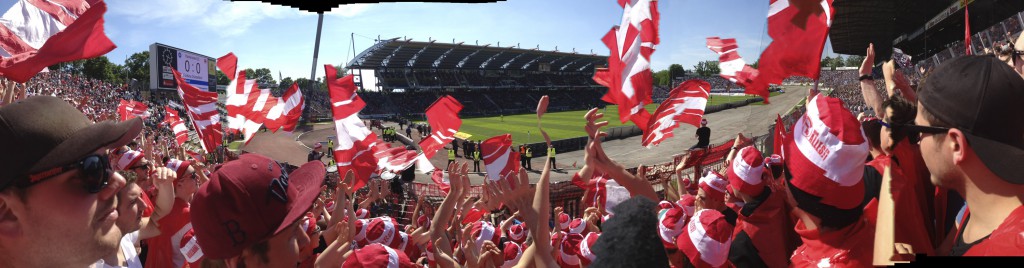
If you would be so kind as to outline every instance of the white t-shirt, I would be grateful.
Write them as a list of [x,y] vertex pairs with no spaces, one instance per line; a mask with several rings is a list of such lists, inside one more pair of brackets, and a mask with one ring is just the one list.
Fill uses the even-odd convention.
[[142,264],[138,257],[138,253],[136,250],[135,245],[138,241],[139,235],[139,231],[137,231],[124,235],[120,242],[120,249],[126,260],[128,266],[119,266],[106,264],[103,259],[98,260],[92,267],[103,268],[142,268]]

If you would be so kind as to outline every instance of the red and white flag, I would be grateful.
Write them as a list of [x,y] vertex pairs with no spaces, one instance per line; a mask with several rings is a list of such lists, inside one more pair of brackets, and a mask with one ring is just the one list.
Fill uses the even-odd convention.
[[598,174],[598,172],[594,172],[589,180],[585,180],[579,176],[579,173],[575,174],[571,180],[571,183],[583,189],[585,193],[582,200],[584,205],[588,207],[602,207],[610,212],[615,206],[631,197],[628,191],[613,180],[608,179],[602,174]]
[[784,155],[784,146],[789,136],[786,131],[785,125],[781,118],[781,116],[777,114],[777,117],[773,133],[773,149],[772,153],[777,154],[781,156]]
[[279,129],[291,134],[296,128],[305,106],[303,95],[296,82],[293,84],[267,113],[264,125],[268,129],[275,133]]
[[48,66],[63,62],[92,58],[106,54],[116,48],[112,41],[105,35],[103,14],[107,11],[106,3],[98,0],[18,0],[0,18],[0,75],[16,82],[23,83]]
[[391,145],[387,143],[377,143],[374,150],[374,157],[378,159],[377,165],[379,174],[385,174],[386,172],[395,173],[395,174],[400,173],[413,165],[420,154],[415,150],[408,150],[404,147],[391,147]]
[[279,128],[291,133],[295,129],[304,107],[304,98],[296,83],[284,93],[283,98],[274,97],[269,89],[259,89],[255,80],[246,79],[246,70],[240,70],[237,74],[233,71],[237,70],[237,58],[232,52],[218,58],[218,66],[223,72],[233,74],[228,77],[231,81],[226,90],[227,98],[225,105],[227,110],[228,132],[242,132],[245,143],[249,142],[255,133],[263,126],[275,133]]
[[718,37],[708,37],[706,40],[707,47],[719,55],[720,76],[729,80],[746,89],[746,94],[753,94],[761,96],[767,101],[769,94],[766,87],[752,86],[756,78],[759,74],[758,70],[748,65],[738,53],[738,46],[734,38],[722,39]]
[[519,153],[511,149],[512,143],[512,139],[511,134],[503,134],[484,140],[481,144],[481,157],[484,162],[487,173],[486,178],[492,181],[507,178],[513,173],[520,169],[519,162]]
[[194,159],[199,162],[204,163],[206,162],[205,155],[201,153],[196,152],[191,150],[186,150],[186,153],[189,155]]
[[450,182],[444,171],[435,168],[431,174],[431,180],[436,184],[437,184],[441,191],[445,193],[445,194],[449,193],[451,187]]
[[176,111],[165,105],[165,109],[166,115],[164,121],[172,130],[175,136],[175,140],[178,146],[183,146],[188,139],[188,129],[183,122]]
[[377,170],[378,162],[375,156],[375,145],[378,140],[377,136],[368,128],[358,116],[358,112],[365,107],[365,103],[356,93],[356,87],[353,80],[355,78],[351,75],[335,79],[336,71],[334,67],[328,64],[325,69],[333,116],[337,133],[337,143],[334,154],[338,169],[338,174],[345,174],[351,170],[357,179],[353,186],[355,190],[361,188],[369,179],[371,174]]
[[424,154],[427,159],[432,158],[437,151],[442,149],[451,142],[461,126],[462,122],[458,115],[464,106],[454,98],[448,95],[440,98],[428,107],[425,113],[433,133],[426,139],[421,140],[419,144]]
[[762,53],[759,59],[759,74],[756,80],[755,86],[767,88],[768,84],[781,84],[784,79],[790,76],[804,76],[818,81],[820,69],[821,56],[832,20],[834,12],[832,6],[833,0],[769,0],[770,5],[768,16],[768,33],[773,41]]
[[151,115],[148,110],[148,106],[141,102],[136,101],[132,100],[126,100],[122,99],[119,104],[117,111],[119,115],[121,121],[126,121],[132,118],[138,117],[142,118],[146,118]]
[[598,69],[593,78],[596,82],[609,88],[607,94],[602,97],[603,101],[618,105],[620,122],[629,121],[632,116],[643,111],[644,105],[652,103],[653,77],[650,68],[650,59],[655,47],[659,43],[658,34],[658,27],[659,15],[657,9],[657,2],[649,0],[618,0],[619,5],[624,9],[620,25],[613,28],[601,39],[611,51],[608,62],[608,69]]
[[669,97],[661,104],[653,115],[652,119],[643,134],[642,145],[649,148],[658,144],[664,140],[673,136],[673,130],[678,127],[679,123],[684,123],[699,127],[706,106],[710,91],[710,83],[700,80],[695,79],[686,81],[675,88],[669,93]]
[[178,85],[177,90],[187,111],[187,115],[191,120],[192,124],[200,139],[204,152],[209,152],[215,149],[222,143],[223,137],[220,120],[219,112],[217,108],[218,94],[214,92],[203,91],[190,85],[183,79],[178,71],[171,69],[174,75]]

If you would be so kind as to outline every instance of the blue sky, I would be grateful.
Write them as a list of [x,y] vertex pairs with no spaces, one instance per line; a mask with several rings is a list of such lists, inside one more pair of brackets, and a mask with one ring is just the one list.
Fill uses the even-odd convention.
[[[522,48],[538,46],[543,50],[577,51],[607,56],[608,50],[599,40],[621,17],[622,10],[614,0],[510,0],[505,2],[485,4],[395,3],[342,6],[325,15],[318,66],[326,63],[342,65],[352,58],[351,33],[355,33],[356,54],[371,46],[374,38],[408,37],[422,41],[432,38],[444,42],[462,42],[509,46],[519,43]],[[113,62],[122,63],[127,55],[148,49],[149,44],[158,42],[214,57],[233,52],[239,57],[239,65],[246,67],[266,67],[287,77],[308,77],[311,68],[317,18],[315,14],[258,2],[232,2],[216,0],[107,0],[106,32],[119,47],[107,55]],[[662,16],[660,27],[661,43],[652,57],[653,70],[663,69],[676,62],[689,69],[699,61],[717,59],[716,55],[705,47],[704,37],[715,36],[738,38],[740,55],[752,63],[770,41],[765,31],[768,0],[661,0],[658,5]],[[323,75],[323,68],[317,67],[317,76]],[[830,54],[830,48],[826,47],[826,55]]]

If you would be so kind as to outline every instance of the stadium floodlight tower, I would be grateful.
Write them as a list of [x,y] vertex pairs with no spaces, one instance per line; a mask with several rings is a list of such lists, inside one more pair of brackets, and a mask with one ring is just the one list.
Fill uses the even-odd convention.
[[[342,5],[353,4],[362,4],[377,3],[392,2],[396,3],[401,2],[424,2],[421,0],[378,0],[373,1],[359,0],[331,0],[309,1],[279,0],[230,0],[233,2],[262,2],[277,5],[295,8],[308,12],[314,12],[318,14],[318,19],[310,80],[315,82],[315,75],[317,67],[317,61],[320,44],[324,14]],[[448,0],[449,3],[495,3],[502,0]],[[411,41],[411,37],[410,39],[406,41]]]

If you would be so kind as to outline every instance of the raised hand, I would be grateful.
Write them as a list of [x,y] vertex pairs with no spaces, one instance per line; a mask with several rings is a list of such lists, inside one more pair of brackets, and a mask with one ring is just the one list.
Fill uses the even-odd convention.
[[874,56],[875,58],[873,44],[872,42],[867,49],[865,58],[859,70],[859,75],[868,75],[872,73],[872,69],[874,62]]

